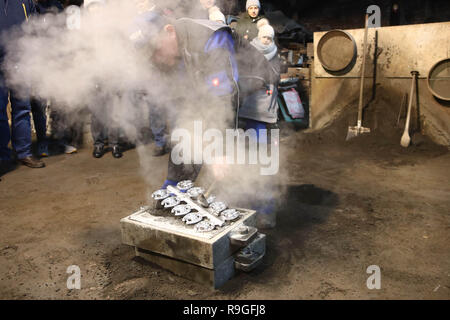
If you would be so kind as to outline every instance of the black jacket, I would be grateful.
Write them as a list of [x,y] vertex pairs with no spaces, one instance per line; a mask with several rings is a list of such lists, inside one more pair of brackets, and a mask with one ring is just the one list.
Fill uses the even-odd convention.
[[[233,87],[233,78],[237,79],[237,67],[233,68],[230,60],[234,60],[234,52],[231,52],[220,46],[216,47],[213,45],[210,51],[206,52],[206,47],[214,38],[217,31],[224,31],[231,34],[231,29],[227,26],[208,20],[198,20],[183,18],[178,20],[174,23],[177,34],[178,43],[183,62],[189,79],[183,79],[189,81],[200,95],[208,97],[221,95],[209,85],[208,79],[214,79],[216,75],[224,75],[221,84],[229,83]],[[233,47],[232,39],[229,46]]]
[[235,29],[238,35],[244,38],[248,35],[247,40],[250,41],[257,37],[258,33],[257,24],[258,21],[264,18],[264,16],[260,15],[259,16],[255,18],[251,18],[248,14],[247,12],[243,12],[237,17],[239,18]]
[[62,5],[59,1],[55,0],[48,0],[44,1],[41,1],[37,2],[36,7],[38,13],[42,15],[43,14],[51,13],[56,14],[63,11],[64,9]]
[[[36,8],[32,0],[0,0],[0,37],[3,38],[3,34],[7,33],[12,27],[17,26],[27,20],[30,16],[36,12]],[[0,62],[4,55],[4,46],[3,41],[4,40],[0,39]]]

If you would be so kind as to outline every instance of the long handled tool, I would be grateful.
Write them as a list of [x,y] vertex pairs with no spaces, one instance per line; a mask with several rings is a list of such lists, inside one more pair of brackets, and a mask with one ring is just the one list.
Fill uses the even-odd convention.
[[[406,105],[405,105],[408,100],[408,93],[404,93],[401,104],[397,119],[396,126],[399,127],[401,115],[402,115],[404,107],[407,108]],[[407,110],[406,111],[407,113]]]
[[361,134],[366,133],[370,133],[370,128],[366,128],[362,126],[362,122],[363,100],[364,82],[365,78],[365,70],[367,50],[368,23],[368,16],[366,13],[365,22],[365,29],[363,49],[362,65],[361,72],[360,96],[359,98],[358,115],[357,126],[353,127],[349,127],[346,139],[347,141]]
[[412,71],[411,73],[412,75],[412,79],[411,90],[407,115],[404,132],[402,136],[400,144],[401,144],[401,146],[406,148],[410,145],[411,139],[409,135],[409,131],[411,112],[412,106],[416,81],[419,74],[420,73],[416,71]]

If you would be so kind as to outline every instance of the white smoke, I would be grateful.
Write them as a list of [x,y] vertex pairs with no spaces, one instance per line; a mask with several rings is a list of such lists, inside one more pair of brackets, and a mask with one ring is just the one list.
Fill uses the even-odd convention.
[[[208,98],[192,96],[186,85],[189,80],[174,78],[153,68],[145,51],[137,50],[130,39],[133,23],[138,15],[153,6],[150,1],[111,0],[94,11],[81,10],[80,28],[69,30],[67,26],[67,20],[75,18],[64,12],[56,15],[34,16],[17,29],[2,38],[7,48],[7,55],[3,66],[9,86],[27,92],[30,88],[35,96],[45,100],[54,100],[53,108],[64,108],[73,111],[88,107],[92,109],[107,104],[110,112],[104,117],[112,117],[117,125],[132,139],[136,137],[136,131],[139,126],[149,126],[149,107],[167,108],[174,121],[173,126],[189,128],[194,120],[202,120],[206,127],[224,128],[233,118],[233,110],[219,110],[208,104]],[[259,174],[243,169],[229,172],[230,189],[235,191],[230,184],[239,183],[240,188],[250,190],[258,186],[268,178],[259,181]],[[151,184],[149,175],[152,170],[168,170],[166,165],[162,168],[151,168],[148,152],[138,150],[143,173],[147,181]],[[173,92],[190,97],[183,105],[167,103],[167,99]],[[136,99],[136,92],[145,98],[146,102]],[[234,192],[235,197],[239,197],[239,193]],[[79,121],[85,121],[80,117]]]
[[[34,95],[45,100],[50,99],[55,102],[54,107],[63,106],[65,108],[76,109],[88,106],[95,109],[95,103],[106,103],[112,105],[112,115],[129,134],[131,130],[129,120],[134,118],[133,113],[139,112],[141,107],[133,104],[131,92],[136,90],[149,91],[153,94],[158,91],[152,84],[156,80],[149,64],[142,52],[136,51],[129,38],[131,25],[137,14],[137,8],[132,1],[117,1],[111,1],[94,11],[81,10],[80,29],[69,30],[66,24],[67,20],[73,18],[64,12],[57,15],[34,16],[19,29],[12,32],[4,39],[7,50],[4,66],[9,87],[25,89],[31,88]],[[101,97],[100,102],[96,97]]]

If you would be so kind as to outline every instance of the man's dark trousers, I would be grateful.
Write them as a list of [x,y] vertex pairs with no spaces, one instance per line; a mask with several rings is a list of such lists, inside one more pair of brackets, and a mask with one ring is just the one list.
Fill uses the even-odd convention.
[[92,114],[91,121],[91,132],[94,142],[94,146],[104,146],[105,139],[108,139],[109,146],[119,145],[119,128],[112,119],[107,107],[105,106],[97,106],[96,109],[91,109]]

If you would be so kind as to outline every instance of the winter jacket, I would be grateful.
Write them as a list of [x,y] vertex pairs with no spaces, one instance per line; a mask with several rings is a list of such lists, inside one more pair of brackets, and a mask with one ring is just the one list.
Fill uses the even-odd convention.
[[247,12],[243,12],[237,17],[239,18],[235,29],[238,35],[244,38],[247,36],[247,41],[251,41],[258,36],[258,32],[257,23],[260,20],[264,18],[264,16],[260,15],[259,16],[255,18],[251,18],[248,14]]
[[27,21],[30,16],[36,12],[36,8],[32,0],[0,0],[0,60],[1,62],[5,54],[3,41],[4,34],[8,32],[12,27],[17,26],[26,21]]
[[186,73],[191,84],[193,84],[196,90],[202,90],[207,97],[212,95],[217,97],[234,94],[235,84],[238,80],[238,72],[237,63],[235,57],[234,43],[231,34],[231,30],[228,26],[212,21],[206,20],[184,18],[176,20],[174,24],[177,35],[178,44]]
[[280,75],[280,61],[277,54],[269,61],[265,58],[265,56],[246,40],[236,41],[240,44],[237,50],[237,58],[239,69],[239,85],[241,96],[241,102],[239,112],[239,117],[269,123],[277,123],[278,104],[277,101],[278,89],[277,91]]

